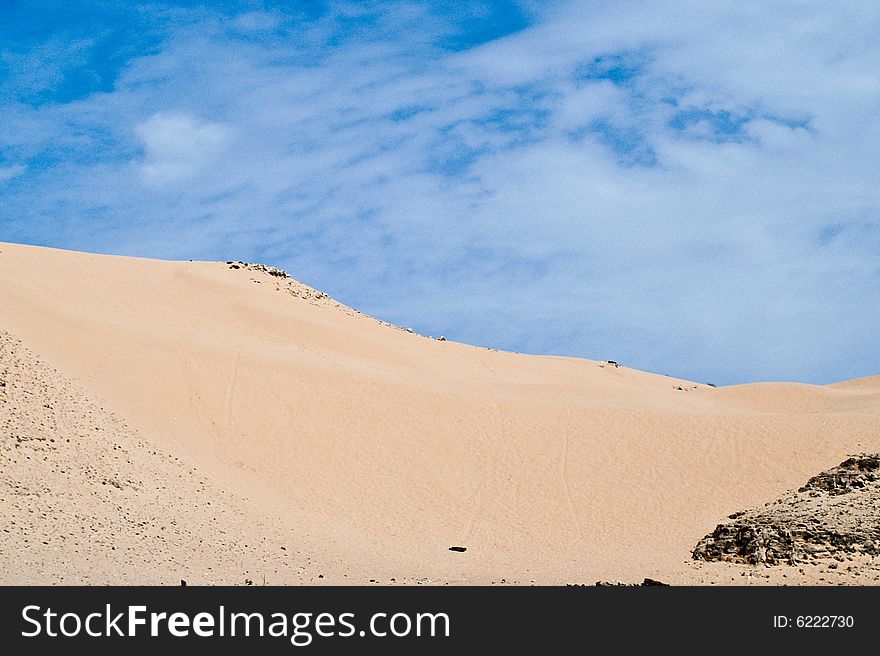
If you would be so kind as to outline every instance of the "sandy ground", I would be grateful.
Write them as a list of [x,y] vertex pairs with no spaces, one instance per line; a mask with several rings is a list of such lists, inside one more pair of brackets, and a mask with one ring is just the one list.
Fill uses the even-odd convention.
[[[221,263],[175,262],[103,256],[0,243],[0,329],[3,333],[0,415],[2,447],[0,582],[191,583],[457,583],[555,584],[654,579],[675,583],[873,583],[872,562],[826,569],[820,564],[767,568],[691,561],[694,545],[730,513],[778,498],[852,453],[880,451],[880,377],[824,386],[771,383],[715,388],[594,361],[507,353],[423,337],[366,317],[299,283],[259,270]],[[846,566],[865,569],[856,578]]]

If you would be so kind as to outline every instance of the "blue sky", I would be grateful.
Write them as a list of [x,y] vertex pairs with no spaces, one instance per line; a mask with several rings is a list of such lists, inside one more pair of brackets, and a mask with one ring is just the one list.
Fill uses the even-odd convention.
[[880,4],[860,2],[566,2],[449,0],[432,2],[5,2],[0,5],[0,240],[139,256],[267,262],[363,311],[427,334],[510,350],[614,359],[633,367],[719,384],[773,379],[823,383],[880,371]]

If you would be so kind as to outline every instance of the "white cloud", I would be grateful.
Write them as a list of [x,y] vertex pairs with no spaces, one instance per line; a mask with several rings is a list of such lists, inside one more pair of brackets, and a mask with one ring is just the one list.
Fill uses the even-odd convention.
[[279,15],[274,13],[259,11],[253,11],[236,16],[232,19],[231,24],[233,28],[243,33],[250,34],[257,34],[275,29],[280,23],[281,19]]
[[192,177],[213,163],[229,142],[231,130],[223,124],[202,120],[185,113],[171,113],[159,112],[135,126],[135,132],[144,145],[145,155],[141,168],[144,179],[150,183],[160,184],[172,183]]
[[23,174],[26,170],[25,166],[18,164],[10,165],[0,166],[0,183],[4,182]]

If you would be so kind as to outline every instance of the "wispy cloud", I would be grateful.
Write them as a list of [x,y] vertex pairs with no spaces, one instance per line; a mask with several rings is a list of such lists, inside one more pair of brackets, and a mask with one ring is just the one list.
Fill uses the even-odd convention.
[[17,164],[12,165],[0,165],[0,184],[24,173],[26,169],[23,165]]
[[796,2],[730,3],[506,3],[334,3],[224,3],[214,10],[153,4],[67,24],[63,36],[8,37],[0,62],[9,74],[0,91],[5,128],[0,134],[0,167],[24,167],[0,190],[2,238],[162,257],[268,260],[359,308],[430,333],[507,348],[619,359],[638,367],[721,383],[768,378],[821,381],[880,372],[875,326],[880,325],[880,195],[876,183],[880,153],[878,10],[859,2],[821,6]]
[[143,143],[145,155],[140,167],[146,182],[158,184],[173,183],[190,178],[215,162],[229,142],[231,130],[224,125],[201,120],[188,114],[178,113],[171,114],[159,112],[135,126],[135,133]]

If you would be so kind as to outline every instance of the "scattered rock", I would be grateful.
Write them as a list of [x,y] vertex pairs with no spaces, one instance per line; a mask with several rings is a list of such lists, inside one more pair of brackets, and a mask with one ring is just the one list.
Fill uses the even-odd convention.
[[236,263],[229,261],[225,263],[232,269],[242,269],[266,273],[271,276],[284,279],[289,279],[290,277],[285,270],[262,264],[254,264],[240,261]]

